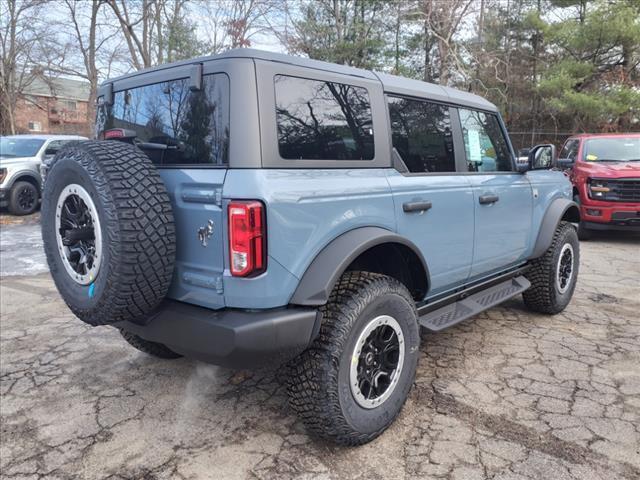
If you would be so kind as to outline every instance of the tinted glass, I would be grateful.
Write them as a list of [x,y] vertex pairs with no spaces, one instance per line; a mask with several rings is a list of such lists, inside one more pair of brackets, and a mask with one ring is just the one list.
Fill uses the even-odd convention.
[[597,161],[604,162],[608,161],[613,162],[636,161],[640,161],[640,137],[617,137],[615,138],[595,138],[586,140],[584,145],[583,160],[591,162]]
[[71,141],[72,140],[60,140],[56,141],[53,141],[48,144],[45,151],[45,155],[53,155],[57,153],[62,147]]
[[365,88],[338,83],[305,79],[279,75],[275,77],[276,111],[279,151],[283,159],[365,160],[374,159],[374,145],[371,108],[368,92]]
[[563,147],[560,153],[558,158],[575,160],[578,152],[578,148],[579,144],[578,140],[568,140]]
[[140,87],[114,93],[114,105],[107,110],[103,108],[99,111],[97,122],[99,131],[114,128],[121,128],[135,131],[137,144],[151,159],[156,165],[224,165],[228,164],[229,134],[229,78],[224,74],[204,75],[202,90],[194,92],[189,90],[189,80],[183,79]]
[[401,156],[409,171],[417,173],[428,172],[455,172],[456,169],[449,111],[448,107],[427,102],[394,97],[389,97],[388,99],[393,145]]
[[8,157],[12,158],[19,157],[30,157],[36,155],[43,144],[45,140],[28,138],[4,137],[0,137],[0,157]]
[[463,109],[459,109],[461,123],[468,166],[469,171],[476,172],[511,171],[512,167],[510,151],[496,115]]

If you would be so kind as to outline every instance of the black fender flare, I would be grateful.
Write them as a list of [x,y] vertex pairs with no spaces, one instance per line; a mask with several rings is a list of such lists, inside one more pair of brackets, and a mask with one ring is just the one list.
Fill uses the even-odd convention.
[[318,306],[326,304],[334,285],[350,264],[360,255],[375,246],[387,243],[393,243],[402,245],[411,249],[421,261],[426,275],[427,286],[430,285],[429,271],[425,259],[416,245],[407,239],[391,231],[378,227],[361,227],[346,232],[334,239],[320,251],[305,271],[290,301],[291,305]]
[[563,219],[574,223],[580,222],[580,212],[579,207],[574,201],[564,198],[558,198],[553,201],[547,209],[542,220],[535,245],[529,259],[533,259],[538,258],[544,254],[551,244],[555,232],[559,224]]

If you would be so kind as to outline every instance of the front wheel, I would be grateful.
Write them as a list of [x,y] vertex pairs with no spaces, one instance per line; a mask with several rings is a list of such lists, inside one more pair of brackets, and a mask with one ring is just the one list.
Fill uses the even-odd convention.
[[526,275],[532,286],[523,293],[524,302],[529,309],[542,313],[555,314],[564,310],[569,303],[575,290],[579,268],[579,243],[576,231],[572,224],[564,221],[559,224],[554,235],[551,245],[541,257],[532,261],[530,269]]
[[290,365],[288,388],[290,404],[310,431],[342,445],[358,445],[371,441],[389,427],[403,407],[415,377],[420,341],[415,303],[405,286],[393,278],[368,272],[347,272],[342,276],[322,310],[323,320],[319,335],[310,347]]
[[21,216],[33,213],[38,208],[39,193],[37,187],[32,183],[24,181],[20,181],[15,183],[9,194],[9,211],[14,215]]

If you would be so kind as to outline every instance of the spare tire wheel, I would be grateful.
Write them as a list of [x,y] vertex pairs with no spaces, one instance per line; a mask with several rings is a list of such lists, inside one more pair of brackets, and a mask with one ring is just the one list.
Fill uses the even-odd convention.
[[144,322],[146,316],[156,308],[166,295],[170,285],[175,261],[175,227],[169,196],[158,172],[148,157],[135,146],[117,141],[86,141],[64,148],[53,159],[47,174],[42,203],[42,235],[49,268],[57,288],[64,300],[76,316],[90,325],[105,325],[123,321]]

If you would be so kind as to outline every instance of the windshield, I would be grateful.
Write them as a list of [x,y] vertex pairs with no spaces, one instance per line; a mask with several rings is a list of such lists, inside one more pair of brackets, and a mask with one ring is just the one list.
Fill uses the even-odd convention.
[[16,157],[30,157],[35,156],[45,141],[40,139],[12,137],[0,137],[0,156],[13,158]]
[[626,161],[640,161],[640,137],[616,137],[614,138],[598,138],[590,139],[585,142],[583,160],[588,162],[605,161],[625,162]]

